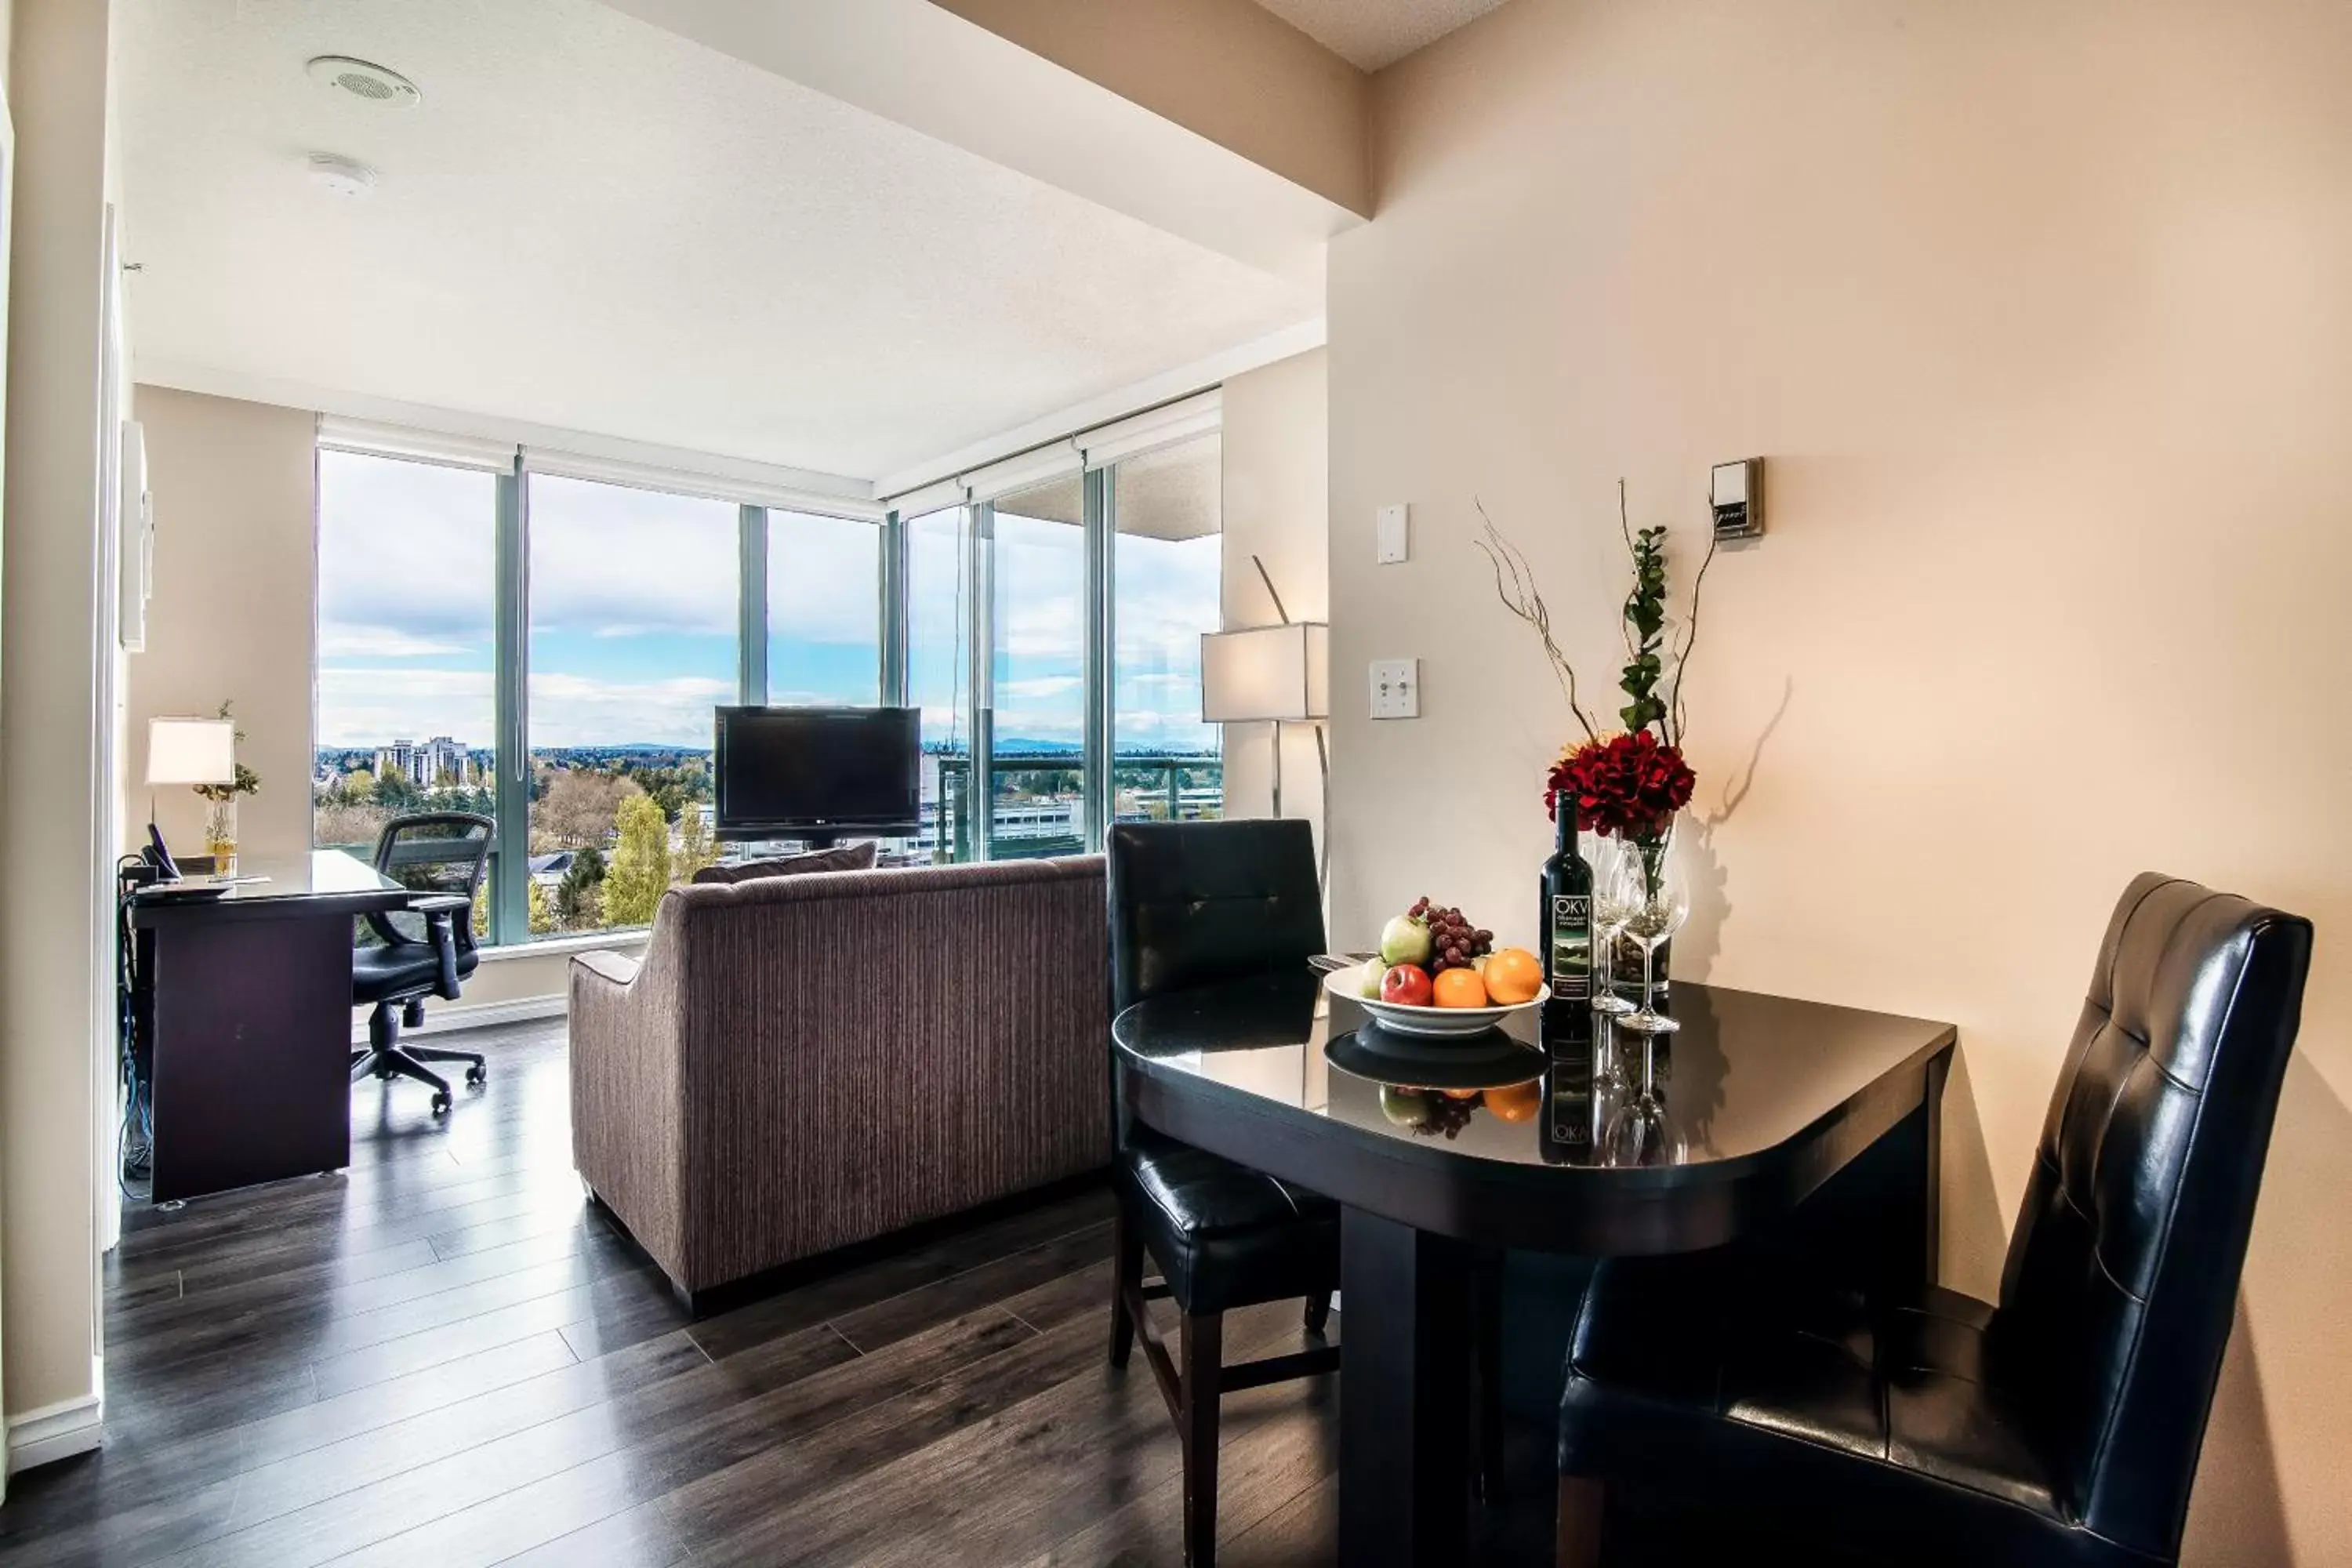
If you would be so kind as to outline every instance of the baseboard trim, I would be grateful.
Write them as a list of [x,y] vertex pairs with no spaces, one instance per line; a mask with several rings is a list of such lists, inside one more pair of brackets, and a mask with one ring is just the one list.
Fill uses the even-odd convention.
[[[467,1004],[428,1009],[421,1028],[401,1030],[404,1036],[453,1032],[513,1023],[564,1016],[568,1009],[568,995],[562,994],[489,1003]],[[365,1017],[355,1016],[352,1041],[355,1047],[369,1044]]]
[[6,1468],[10,1475],[100,1447],[103,1441],[103,1400],[101,1394],[92,1394],[44,1406],[6,1418]]

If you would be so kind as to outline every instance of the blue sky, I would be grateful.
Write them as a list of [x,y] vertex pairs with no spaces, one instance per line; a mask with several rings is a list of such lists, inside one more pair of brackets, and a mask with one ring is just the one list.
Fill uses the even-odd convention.
[[[734,505],[537,475],[531,479],[530,742],[536,747],[642,742],[708,747],[713,705],[736,700],[737,513]],[[320,743],[338,747],[446,733],[478,747],[491,741],[494,479],[486,474],[323,451],[320,456]],[[875,589],[878,531],[872,524],[773,512],[770,544],[771,701],[873,701],[879,614]],[[1179,542],[1121,536],[1117,564],[1118,744],[1213,747],[1216,731],[1198,723],[1198,632],[1217,620],[1217,538]],[[1084,607],[1077,529],[1000,514],[996,547],[998,640],[994,668],[998,736],[1077,742],[1081,722],[1078,650]],[[929,734],[944,735],[964,681],[955,516],[917,521],[910,538],[910,677]]]

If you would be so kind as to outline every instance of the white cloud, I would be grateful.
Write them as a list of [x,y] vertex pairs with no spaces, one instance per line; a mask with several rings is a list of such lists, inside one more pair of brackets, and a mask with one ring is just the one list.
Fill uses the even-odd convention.
[[647,743],[707,748],[712,743],[713,708],[736,700],[733,681],[696,676],[635,683],[620,683],[555,672],[533,673],[529,680],[530,741],[533,747]]
[[478,649],[456,642],[422,637],[405,630],[391,626],[345,624],[321,626],[319,651],[321,658],[400,658],[463,657]]

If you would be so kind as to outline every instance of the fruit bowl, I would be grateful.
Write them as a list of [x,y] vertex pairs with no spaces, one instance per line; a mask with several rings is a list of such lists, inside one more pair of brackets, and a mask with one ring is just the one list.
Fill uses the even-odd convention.
[[1498,1026],[1513,1016],[1539,1006],[1546,996],[1542,989],[1526,1002],[1471,1007],[1402,1005],[1360,994],[1361,980],[1359,969],[1343,969],[1328,973],[1323,984],[1331,996],[1359,1005],[1387,1028],[1402,1034],[1433,1039],[1461,1039],[1479,1037]]

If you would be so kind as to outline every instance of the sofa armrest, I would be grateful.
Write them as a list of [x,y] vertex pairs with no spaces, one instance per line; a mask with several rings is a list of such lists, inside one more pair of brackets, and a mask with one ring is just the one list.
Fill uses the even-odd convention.
[[601,980],[625,989],[633,983],[642,966],[642,960],[614,952],[593,951],[575,954],[572,962],[576,968],[584,968]]
[[580,1175],[674,1282],[687,1279],[687,1221],[684,1177],[682,1011],[675,954],[662,952],[669,944],[658,930],[643,961],[606,951],[575,954],[569,970],[569,1045],[574,1164]]

